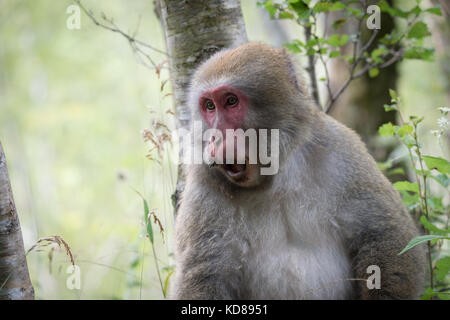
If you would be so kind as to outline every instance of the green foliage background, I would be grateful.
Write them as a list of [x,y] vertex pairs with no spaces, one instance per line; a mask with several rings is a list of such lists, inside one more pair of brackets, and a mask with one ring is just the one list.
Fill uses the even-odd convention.
[[[66,286],[68,258],[62,251],[31,252],[27,258],[37,299],[151,299],[163,297],[157,275],[151,245],[145,235],[142,200],[133,189],[142,194],[165,228],[164,236],[153,226],[155,246],[163,279],[169,274],[171,245],[173,218],[170,196],[176,182],[176,168],[167,157],[176,158],[176,152],[169,147],[161,164],[146,159],[149,147],[141,137],[141,130],[151,126],[153,120],[163,121],[173,128],[173,118],[166,111],[172,107],[170,97],[163,98],[170,88],[161,93],[161,81],[168,78],[167,70],[162,72],[161,78],[138,63],[126,41],[118,35],[95,26],[86,16],[82,14],[80,31],[66,29],[66,10],[72,1],[30,0],[0,0],[0,139],[6,153],[15,201],[22,225],[25,247],[29,248],[40,238],[55,234],[62,236],[69,244],[81,269],[81,290],[68,290]],[[404,114],[427,115],[421,129],[422,140],[427,154],[441,154],[440,149],[429,131],[435,128],[439,112],[436,108],[445,104],[444,78],[437,63],[409,60],[400,64],[399,94],[403,97]],[[164,40],[160,24],[153,12],[152,1],[90,1],[82,2],[96,13],[103,12],[125,30],[134,31],[140,19],[138,38],[164,50]],[[243,0],[243,11],[250,40],[282,45],[267,29],[272,25],[263,16],[268,14],[253,1]],[[294,38],[302,31],[297,25],[282,21],[288,36]],[[163,55],[151,53],[157,63],[165,59]]]

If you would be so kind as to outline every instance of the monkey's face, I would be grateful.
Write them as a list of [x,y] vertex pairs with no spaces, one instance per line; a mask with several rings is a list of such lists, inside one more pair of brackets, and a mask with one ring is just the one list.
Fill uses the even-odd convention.
[[213,173],[218,171],[233,183],[243,187],[252,187],[271,180],[266,177],[275,175],[278,171],[280,161],[284,161],[300,140],[306,141],[309,134],[311,108],[306,104],[301,103],[303,98],[288,58],[283,50],[274,49],[264,45],[248,43],[235,49],[221,51],[202,64],[193,76],[189,99],[194,122],[201,119],[204,128],[213,132],[202,139],[206,142],[203,150]]
[[260,175],[260,162],[257,155],[258,145],[258,139],[257,130],[246,126],[249,104],[248,98],[242,91],[235,87],[228,85],[219,85],[203,91],[198,100],[198,106],[200,114],[207,126],[206,135],[207,136],[204,153],[211,170],[218,170],[230,181],[242,187],[249,187],[254,186],[261,182]]

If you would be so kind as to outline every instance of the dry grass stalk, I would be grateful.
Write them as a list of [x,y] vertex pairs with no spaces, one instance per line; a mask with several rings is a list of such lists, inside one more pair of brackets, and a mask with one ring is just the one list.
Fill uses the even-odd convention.
[[26,255],[34,250],[40,252],[38,251],[42,251],[38,249],[46,247],[52,244],[56,244],[60,249],[64,249],[64,250],[69,257],[72,265],[75,265],[75,263],[73,255],[71,251],[71,249],[67,242],[60,236],[58,235],[52,235],[52,236],[44,238],[40,238],[26,253]]

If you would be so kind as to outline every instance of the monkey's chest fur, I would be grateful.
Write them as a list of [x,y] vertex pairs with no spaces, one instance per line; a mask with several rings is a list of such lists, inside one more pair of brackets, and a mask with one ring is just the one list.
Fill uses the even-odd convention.
[[[238,208],[236,214],[241,223],[237,223],[234,230],[235,241],[230,241],[235,247],[237,259],[240,255],[240,266],[242,286],[241,298],[256,299],[346,299],[350,298],[352,285],[348,279],[352,277],[350,271],[350,262],[340,236],[337,226],[324,215],[325,208],[316,203],[299,202],[298,198],[290,202],[288,196],[279,207],[270,206],[269,203],[262,203],[252,208]],[[293,210],[292,206],[296,206],[297,215],[292,216]]]
[[190,273],[199,273],[208,278],[213,278],[231,294],[228,298],[237,299],[349,299],[352,295],[352,284],[348,279],[352,277],[350,270],[350,264],[339,228],[329,213],[337,207],[332,203],[318,202],[313,194],[301,190],[278,194],[257,199],[247,199],[244,205],[237,199],[211,197],[206,190],[193,189],[187,190],[184,205],[198,208],[187,214],[183,209],[177,219],[177,241],[180,245],[176,253],[180,262],[178,272],[183,273],[189,277]]

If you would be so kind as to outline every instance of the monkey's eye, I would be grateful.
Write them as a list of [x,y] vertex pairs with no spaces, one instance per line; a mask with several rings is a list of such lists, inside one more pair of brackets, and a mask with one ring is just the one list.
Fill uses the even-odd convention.
[[205,108],[209,111],[213,111],[215,109],[215,105],[214,104],[211,100],[207,100],[205,104]]
[[227,98],[226,103],[229,106],[233,106],[238,103],[238,98],[236,96],[232,95]]

